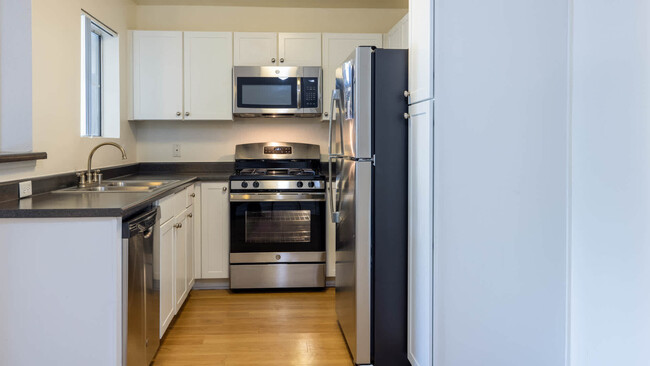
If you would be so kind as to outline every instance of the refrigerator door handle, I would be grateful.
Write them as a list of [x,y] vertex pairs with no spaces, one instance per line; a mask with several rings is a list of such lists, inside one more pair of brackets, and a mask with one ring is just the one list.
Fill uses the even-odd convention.
[[[332,139],[333,135],[333,119],[335,104],[336,101],[340,106],[342,102],[341,99],[341,94],[339,89],[334,89],[332,92],[330,107],[329,124],[329,129],[328,134],[329,138],[328,151],[328,155],[331,157],[338,157],[343,156],[343,151],[339,154],[332,154],[333,143]],[[342,133],[342,122],[340,122],[341,131]],[[337,121],[339,117],[337,114]]]
[[[332,136],[333,138],[333,123],[335,103],[338,103],[340,108],[342,103],[341,98],[341,94],[339,89],[333,89],[331,97],[329,123],[329,129],[328,134],[329,138],[328,155],[328,164],[329,170],[328,179],[329,201],[332,223],[340,223],[340,212],[337,211],[334,202],[333,177],[333,173],[332,164],[333,158],[338,158],[343,156],[343,151],[339,154],[333,154],[332,150],[333,146]],[[339,118],[340,112],[337,116],[337,120],[339,120],[342,135],[342,123]],[[341,137],[341,142],[343,141]]]
[[331,216],[331,221],[334,223],[340,223],[340,212],[335,210],[334,198],[332,172],[332,161],[334,157],[330,155],[328,159],[329,171],[329,178],[328,176],[329,182],[328,186],[329,194],[329,201]]

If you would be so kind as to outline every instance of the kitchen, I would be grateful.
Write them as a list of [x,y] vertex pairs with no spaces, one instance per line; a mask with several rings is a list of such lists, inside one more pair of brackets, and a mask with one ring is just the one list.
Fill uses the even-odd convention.
[[[643,347],[650,333],[647,315],[647,258],[644,254],[647,190],[647,110],[649,49],[638,37],[647,33],[647,5],[629,0],[613,6],[581,0],[535,1],[342,1],[118,0],[0,1],[0,290],[0,365],[125,365],[130,341],[144,338],[128,337],[128,293],[124,235],[133,227],[137,236],[160,237],[160,263],[145,250],[145,263],[167,274],[157,316],[162,347],[154,364],[340,364],[383,365],[380,359],[365,360],[359,354],[379,356],[381,336],[399,338],[401,361],[415,365],[645,365],[649,356]],[[331,110],[350,110],[344,91],[332,98],[337,79],[346,80],[343,64],[359,46],[376,46],[378,50],[408,49],[408,86],[395,95],[405,110],[397,118],[408,131],[407,164],[393,164],[404,184],[391,185],[376,206],[404,194],[408,211],[408,238],[400,248],[408,251],[408,278],[392,287],[406,295],[394,297],[407,306],[404,335],[379,332],[360,345],[336,312],[336,296],[346,294],[336,255],[336,221],[341,219],[330,200],[345,191],[337,168],[330,174],[328,161],[343,158],[336,143],[330,152],[330,126],[339,124]],[[314,278],[321,291],[231,291],[231,266],[250,265],[230,256],[232,195],[247,196],[249,191],[235,193],[231,179],[248,168],[315,171],[303,187],[323,203],[325,257],[306,261],[324,275]],[[288,65],[299,59],[293,66],[321,66],[322,72],[320,117],[259,118],[237,113],[237,90],[232,78],[235,67]],[[322,308],[316,324],[307,324],[316,307],[294,317],[267,311],[267,318],[279,329],[314,335],[319,327],[332,343],[279,333],[250,332],[286,340],[285,348],[238,338],[235,318],[257,322],[236,298],[278,310],[311,303]],[[172,333],[202,330],[232,341],[222,354],[203,362],[191,333],[183,341]],[[281,164],[302,160],[314,167],[249,167],[254,163],[269,163],[268,155],[276,156]],[[396,262],[375,265],[374,275],[396,279]],[[159,208],[160,236],[149,230],[156,216],[139,216],[143,207]],[[280,159],[302,149],[295,143],[317,145],[319,154]],[[83,189],[123,190],[119,193],[49,193],[78,186]],[[102,61],[81,50],[102,38]],[[372,329],[393,324],[385,317],[362,325]],[[251,143],[262,143],[255,158],[241,152]],[[244,190],[267,184],[259,175]],[[208,43],[220,47],[218,52],[193,47]],[[351,157],[369,165],[373,157],[364,154]],[[100,103],[94,103],[98,86],[106,93]],[[370,315],[391,301],[376,301]],[[213,318],[196,301],[221,314]],[[91,81],[95,70],[101,69],[104,77]],[[390,140],[374,146],[390,150]],[[371,218],[387,216],[385,207]],[[100,114],[104,121],[88,124]]]

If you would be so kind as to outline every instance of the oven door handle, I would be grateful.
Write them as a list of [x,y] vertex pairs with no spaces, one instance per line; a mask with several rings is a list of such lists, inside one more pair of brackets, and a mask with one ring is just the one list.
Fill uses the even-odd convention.
[[286,202],[294,201],[309,202],[317,202],[326,200],[325,193],[252,193],[254,194],[246,193],[230,193],[230,202],[277,202],[281,201]]

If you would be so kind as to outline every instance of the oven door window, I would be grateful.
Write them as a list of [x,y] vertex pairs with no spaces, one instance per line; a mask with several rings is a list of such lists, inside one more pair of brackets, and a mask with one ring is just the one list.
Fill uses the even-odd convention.
[[262,109],[266,108],[275,109],[293,109],[298,108],[297,97],[297,91],[298,79],[294,77],[283,78],[267,77],[237,77],[237,107],[242,108],[253,108]]
[[263,252],[324,251],[324,202],[231,202],[231,252]]

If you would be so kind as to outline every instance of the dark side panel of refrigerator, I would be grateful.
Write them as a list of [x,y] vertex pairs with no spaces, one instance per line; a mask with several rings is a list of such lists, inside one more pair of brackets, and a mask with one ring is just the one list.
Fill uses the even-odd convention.
[[408,52],[404,50],[376,49],[374,55],[373,92],[373,153],[375,157],[375,166],[373,170],[373,220],[372,225],[373,247],[372,296],[373,312],[372,316],[373,358],[373,366],[410,366],[407,357],[407,254],[408,230],[408,121],[403,117],[408,110],[408,104],[403,92],[408,89]]

